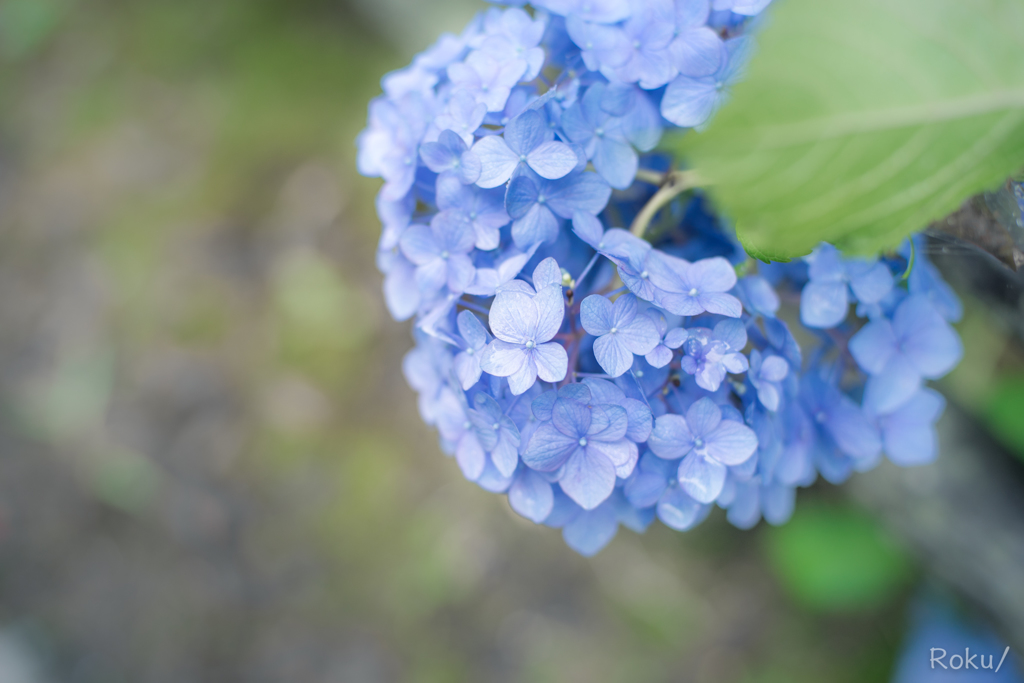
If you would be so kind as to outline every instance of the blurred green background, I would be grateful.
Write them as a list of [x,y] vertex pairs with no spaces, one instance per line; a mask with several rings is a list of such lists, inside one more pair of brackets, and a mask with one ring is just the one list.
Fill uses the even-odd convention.
[[[403,65],[442,29],[458,30],[479,4],[438,0],[0,0],[0,678],[4,683],[83,682],[665,681],[798,683],[887,681],[903,635],[907,603],[927,574],[875,516],[827,485],[802,494],[796,519],[783,529],[734,530],[720,514],[685,536],[657,526],[642,537],[626,531],[592,561],[574,555],[557,532],[523,521],[499,498],[467,484],[422,423],[399,368],[410,334],[386,316],[373,257],[379,228],[372,206],[378,182],[356,176],[354,141],[383,72]],[[985,404],[996,363],[955,384]],[[1006,343],[983,322],[968,347]],[[1019,423],[998,414],[1012,443]]]

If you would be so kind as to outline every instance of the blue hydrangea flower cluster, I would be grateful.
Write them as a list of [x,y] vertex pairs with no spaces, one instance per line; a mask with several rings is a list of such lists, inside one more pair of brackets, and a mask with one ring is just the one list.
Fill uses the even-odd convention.
[[[756,272],[737,241],[699,192],[683,193],[665,206],[650,229],[627,230],[669,176],[670,159],[654,150],[665,128],[705,126],[744,67],[749,23],[770,0],[534,0],[531,7],[494,8],[479,15],[460,36],[446,35],[405,69],[386,76],[359,142],[360,172],[385,179],[376,204],[384,227],[378,253],[387,306],[398,321],[415,317],[415,347],[404,360],[404,374],[419,396],[419,410],[468,479],[490,491],[504,493],[517,514],[560,530],[569,546],[587,556],[605,547],[621,525],[641,532],[656,519],[679,531],[695,527],[717,504],[737,527],[784,523],[793,512],[796,489],[822,477],[835,484],[878,463],[884,454],[900,466],[927,463],[936,456],[934,424],[945,403],[924,381],[945,375],[962,356],[960,341],[950,324],[960,316],[960,302],[918,249],[879,259],[846,258],[826,243],[799,263],[762,265]],[[782,312],[792,309],[794,330],[811,350],[806,359]]]

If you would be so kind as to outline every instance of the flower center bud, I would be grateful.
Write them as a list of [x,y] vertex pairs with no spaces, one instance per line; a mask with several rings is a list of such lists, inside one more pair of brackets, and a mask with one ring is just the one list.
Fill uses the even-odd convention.
[[600,127],[595,130],[595,135],[599,137],[603,136],[605,132],[603,128]]
[[440,257],[443,259],[447,260],[450,256],[449,252],[446,250],[441,252]]
[[582,447],[586,447],[588,443],[587,438],[583,437],[579,439],[579,445]]
[[469,430],[471,427],[472,426],[471,424],[468,420],[464,422],[463,427],[465,430]]
[[527,158],[525,154],[521,154],[520,157],[520,161],[525,163],[527,160]]
[[493,429],[496,431],[498,430],[500,426],[499,423],[495,422],[497,423],[493,423],[492,428]]
[[538,204],[543,204],[546,200],[545,196],[542,194],[538,196],[537,201]]
[[816,421],[820,423],[824,423],[825,422],[827,418],[826,414],[822,411],[819,411],[815,416]]
[[474,354],[474,350],[471,348],[467,348],[466,351],[467,355],[471,355],[470,356]]
[[692,297],[697,295],[698,294],[698,290],[697,288],[693,288],[689,291],[688,295]]
[[705,445],[703,439],[697,437],[694,441],[694,446],[697,448],[701,448]]
[[612,327],[610,330],[610,334],[614,334],[618,332],[617,327]]
[[640,273],[640,278],[643,279],[648,279],[649,277],[649,273],[646,269]]
[[526,342],[525,347],[528,349],[533,349],[535,346],[535,342],[532,340],[530,340]]

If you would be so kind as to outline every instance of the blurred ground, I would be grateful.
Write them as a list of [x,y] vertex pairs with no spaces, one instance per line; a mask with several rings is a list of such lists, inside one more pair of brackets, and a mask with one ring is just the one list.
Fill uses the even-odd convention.
[[[518,519],[499,498],[466,484],[421,421],[399,370],[409,331],[386,318],[373,259],[378,229],[371,204],[378,183],[355,176],[353,141],[382,72],[401,65],[439,26],[413,28],[415,16],[449,20],[398,0],[354,6],[325,1],[0,0],[0,680],[4,683],[82,682],[667,681],[862,682],[886,680],[901,638],[909,585],[901,578],[880,600],[824,612],[784,591],[768,564],[765,531],[736,532],[719,516],[685,536],[658,527],[642,538],[625,531],[593,561],[566,549],[558,533]],[[837,497],[829,488],[809,493],[825,505]],[[464,16],[466,3],[445,10]]]

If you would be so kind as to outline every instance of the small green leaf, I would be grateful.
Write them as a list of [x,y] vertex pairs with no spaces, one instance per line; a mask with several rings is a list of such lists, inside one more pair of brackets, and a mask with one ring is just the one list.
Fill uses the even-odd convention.
[[910,573],[910,563],[900,547],[894,543],[874,519],[852,508],[812,503],[801,506],[793,519],[786,525],[768,530],[766,537],[768,557],[774,570],[785,587],[795,598],[809,608],[826,612],[852,612],[868,610],[881,606],[905,583]]
[[687,158],[699,175],[709,181],[714,199],[733,220],[744,246],[755,258],[804,255],[823,239],[855,253],[873,253],[893,248],[906,236],[956,209],[967,197],[995,186],[1024,165],[1024,3],[1019,0],[860,0],[786,0],[773,6],[747,76],[705,133],[689,133],[666,143]]

